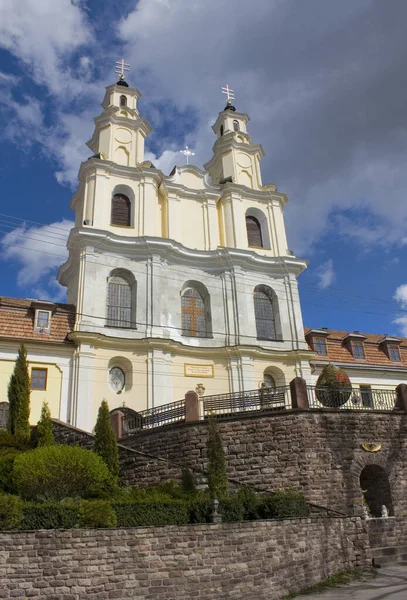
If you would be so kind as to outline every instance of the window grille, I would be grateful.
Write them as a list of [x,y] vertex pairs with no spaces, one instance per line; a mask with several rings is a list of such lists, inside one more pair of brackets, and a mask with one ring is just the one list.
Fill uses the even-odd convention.
[[352,353],[355,358],[365,358],[365,354],[363,344],[363,342],[357,341],[353,341],[352,344]]
[[314,348],[318,355],[327,355],[327,347],[326,342],[324,338],[315,338],[314,344]]
[[400,352],[398,347],[393,345],[390,345],[389,348],[389,354],[390,360],[399,362],[401,360],[400,356]]
[[108,287],[107,325],[113,327],[127,328],[132,327],[131,317],[132,299],[131,286],[126,279],[120,276],[113,276],[109,278]]
[[189,287],[182,295],[181,300],[182,322],[182,335],[196,337],[206,337],[207,333],[206,327],[205,304],[199,292]]
[[265,291],[254,291],[254,301],[255,317],[257,333],[257,338],[261,340],[276,340],[275,318],[272,299]]
[[248,245],[254,247],[263,247],[263,243],[260,223],[256,218],[251,216],[246,216],[246,227],[247,231]]
[[111,214],[111,224],[121,226],[130,226],[131,212],[131,203],[128,197],[122,194],[115,194],[112,199]]

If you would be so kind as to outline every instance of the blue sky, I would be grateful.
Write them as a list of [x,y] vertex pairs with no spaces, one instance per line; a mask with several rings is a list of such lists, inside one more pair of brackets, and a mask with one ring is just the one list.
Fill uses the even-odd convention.
[[407,335],[407,277],[404,265],[407,258],[407,207],[404,179],[407,149],[407,48],[405,43],[406,1],[342,0],[341,4],[322,0],[253,0],[250,4],[241,0],[128,0],[118,3],[101,0],[2,0],[0,7],[0,174],[1,190],[0,227],[2,295],[64,300],[64,291],[55,281],[56,266],[64,260],[66,238],[73,217],[69,205],[80,163],[91,154],[84,144],[92,135],[93,117],[99,114],[105,86],[115,81],[113,63],[123,56],[133,66],[127,80],[143,92],[139,108],[155,129],[147,141],[148,157],[168,175],[174,164],[183,162],[178,150],[188,144],[195,152],[194,162],[200,166],[210,158],[214,137],[210,127],[225,103],[219,88],[227,83],[235,89],[237,109],[250,115],[249,129],[254,141],[263,145],[266,153],[262,166],[264,183],[274,183],[291,198],[285,214],[290,248],[298,255],[310,259],[309,269],[299,280],[304,321],[307,326]]

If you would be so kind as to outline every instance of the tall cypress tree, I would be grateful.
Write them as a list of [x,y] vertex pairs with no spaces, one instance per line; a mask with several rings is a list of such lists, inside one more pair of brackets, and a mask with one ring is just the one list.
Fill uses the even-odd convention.
[[95,430],[95,440],[93,448],[93,451],[99,455],[104,461],[113,475],[117,478],[119,471],[118,449],[115,434],[111,424],[108,403],[104,398],[99,409]]
[[36,432],[37,444],[38,447],[45,446],[51,446],[55,444],[53,429],[53,425],[51,416],[51,412],[47,403],[43,401],[40,420],[38,421],[37,426]]
[[214,415],[210,415],[209,419],[207,448],[208,458],[208,486],[211,497],[219,499],[227,495],[228,491],[228,485],[226,465],[226,459],[218,424]]
[[27,352],[25,346],[21,345],[19,349],[17,358],[14,369],[8,388],[9,414],[7,427],[8,431],[22,441],[28,441],[30,437],[30,426],[29,422],[30,410],[30,380],[28,368]]

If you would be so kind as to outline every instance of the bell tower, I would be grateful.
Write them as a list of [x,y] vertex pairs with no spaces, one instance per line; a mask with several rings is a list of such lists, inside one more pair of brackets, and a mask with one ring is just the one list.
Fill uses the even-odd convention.
[[213,147],[213,158],[205,164],[204,168],[210,173],[212,180],[216,183],[222,183],[228,181],[245,186],[251,189],[260,189],[262,185],[260,166],[260,161],[264,154],[262,146],[253,143],[247,131],[247,124],[250,119],[246,113],[239,113],[231,102],[234,98],[233,91],[227,86],[222,91],[227,94],[227,103],[223,111],[219,113],[218,117],[212,128],[217,137],[216,141]]

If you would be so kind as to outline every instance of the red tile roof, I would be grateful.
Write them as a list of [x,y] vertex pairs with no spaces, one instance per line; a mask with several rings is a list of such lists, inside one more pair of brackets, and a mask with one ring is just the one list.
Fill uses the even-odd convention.
[[36,306],[41,305],[41,301],[26,299],[6,297],[2,296],[0,299],[0,339],[14,339],[24,341],[29,341],[33,340],[45,343],[62,343],[73,344],[66,338],[73,329],[75,321],[75,307],[72,305],[47,302],[43,309],[52,311],[51,326],[49,333],[36,333],[34,330],[34,321]]
[[[359,332],[353,332],[354,334],[365,336],[364,343],[365,359],[353,357],[349,346],[344,339],[348,334],[352,334],[352,332],[337,330],[326,330],[323,335],[314,334],[315,337],[325,338],[327,349],[327,355],[318,355],[311,360],[316,361],[330,361],[338,363],[345,363],[365,365],[393,367],[407,367],[407,339],[397,336],[397,338],[402,343],[398,344],[401,361],[391,361],[386,352],[386,344],[378,344],[387,336],[384,334],[370,334]],[[312,350],[312,336],[310,328],[305,328],[305,336]]]

